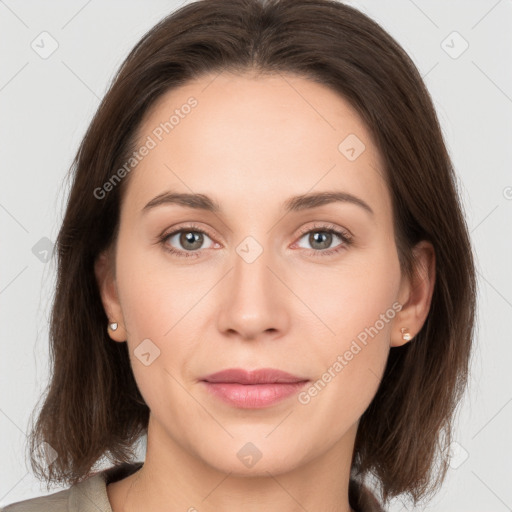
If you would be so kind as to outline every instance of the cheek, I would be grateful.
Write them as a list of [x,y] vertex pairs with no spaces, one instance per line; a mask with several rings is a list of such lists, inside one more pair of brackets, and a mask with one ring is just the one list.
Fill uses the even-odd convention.
[[158,247],[148,247],[148,240],[143,240],[140,234],[126,234],[126,229],[119,239],[116,271],[118,282],[119,295],[125,323],[132,343],[148,338],[158,340],[171,330],[178,320],[185,314],[187,305],[191,302],[188,297],[193,295],[194,286],[190,286],[178,270],[173,270],[172,266],[166,262],[164,251]]
[[[174,268],[163,258],[150,258],[147,249],[142,248],[142,244],[127,236],[123,239],[119,238],[119,247],[116,272],[118,281],[119,298],[128,335],[128,344],[133,371],[142,393],[147,389],[151,395],[166,386],[172,385],[172,375],[178,376],[196,348],[196,341],[201,337],[194,332],[199,324],[197,320],[201,313],[201,297],[206,294],[211,284],[197,273],[185,272],[179,268]],[[153,396],[151,400],[158,400],[158,396]]]
[[370,404],[378,389],[389,353],[389,333],[394,312],[392,308],[377,309],[373,311],[364,308],[358,311],[351,310],[350,324],[345,323],[342,319],[335,324],[338,334],[327,342],[317,344],[316,353],[310,359],[315,361],[315,368],[320,369],[311,383],[298,397],[298,401],[314,416],[331,425],[336,425],[331,434],[333,439],[347,431],[361,416]]
[[140,391],[151,411],[159,413],[172,409],[176,411],[187,409],[187,397],[179,383],[183,381],[183,373],[197,348],[194,340],[200,338],[186,328],[189,326],[187,313],[191,308],[176,289],[163,282],[151,281],[142,271],[129,279],[121,297],[124,317],[127,324],[128,334],[127,342],[133,375]]
[[[319,336],[326,341],[331,341],[341,348],[352,339],[378,322],[378,330],[386,333],[391,325],[387,321],[384,326],[379,320],[392,306],[396,299],[400,283],[400,270],[396,250],[392,244],[375,244],[374,247],[346,254],[346,258],[330,265],[311,266],[291,276],[294,290],[303,301],[311,313],[311,320],[317,327]],[[386,315],[392,319],[394,315],[393,309]]]
[[124,286],[120,290],[120,298],[122,306],[124,319],[129,339],[133,344],[146,338],[157,339],[161,337],[163,333],[169,330],[172,326],[172,315],[166,315],[165,310],[172,309],[172,304],[163,304],[160,297],[159,290],[154,288],[144,277],[142,272],[138,275],[134,275],[126,281]]
[[321,280],[317,274],[315,281],[326,285],[307,289],[308,305],[321,319],[323,323],[317,323],[324,333],[316,347],[317,368],[322,368],[311,388],[306,388],[299,401],[305,405],[312,404],[320,409],[325,408],[325,413],[343,429],[358,418],[367,408],[379,386],[389,353],[391,331],[399,305],[396,301],[400,280],[400,271],[394,247],[390,246],[388,250],[373,254],[368,253],[352,260],[333,275],[332,269],[328,269]]

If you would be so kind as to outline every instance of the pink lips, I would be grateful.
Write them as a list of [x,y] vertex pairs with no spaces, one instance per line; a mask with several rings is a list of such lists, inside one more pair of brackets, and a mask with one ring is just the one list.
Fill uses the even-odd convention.
[[241,408],[263,408],[278,402],[296,393],[307,383],[308,379],[275,369],[270,368],[258,369],[260,370],[248,371],[241,369],[230,369],[215,373],[201,379],[207,390],[217,397],[231,405]]

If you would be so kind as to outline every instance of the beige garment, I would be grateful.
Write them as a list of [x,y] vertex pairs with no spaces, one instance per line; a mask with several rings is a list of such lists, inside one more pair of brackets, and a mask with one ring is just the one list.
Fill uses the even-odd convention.
[[112,467],[94,474],[81,482],[61,491],[51,494],[21,501],[8,505],[0,510],[0,512],[112,512],[107,493],[107,484],[122,479],[140,468],[142,463],[138,462],[131,464],[124,464]]

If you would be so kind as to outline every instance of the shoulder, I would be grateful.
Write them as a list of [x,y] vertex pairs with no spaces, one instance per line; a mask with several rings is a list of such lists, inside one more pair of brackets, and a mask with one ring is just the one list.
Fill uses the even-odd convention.
[[0,508],[0,512],[112,512],[107,492],[107,485],[136,471],[142,466],[143,462],[125,463],[95,473],[78,483],[64,490],[47,495],[16,502]]
[[13,503],[2,508],[0,508],[0,512],[44,512],[48,511],[57,512],[68,512],[68,504],[71,488],[45,496],[41,496]]
[[112,512],[108,499],[104,477],[103,473],[99,473],[89,477],[83,481],[68,488],[45,496],[41,496],[13,503],[1,508],[0,512],[108,512]]

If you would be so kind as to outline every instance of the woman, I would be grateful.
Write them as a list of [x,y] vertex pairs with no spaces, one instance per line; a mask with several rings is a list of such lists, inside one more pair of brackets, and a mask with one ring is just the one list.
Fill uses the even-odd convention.
[[[330,0],[205,0],[187,4],[150,30],[127,57],[87,131],[74,162],[74,178],[63,224],[58,237],[58,280],[51,321],[52,381],[30,439],[33,470],[49,482],[70,484],[69,489],[7,506],[4,510],[105,511],[333,510],[346,512],[382,510],[392,498],[404,495],[416,504],[439,489],[448,467],[452,416],[465,388],[472,340],[475,305],[475,274],[470,243],[456,188],[456,180],[429,95],[414,64],[399,45],[373,21],[355,9]],[[147,433],[145,462],[134,462],[133,444]],[[108,470],[93,470],[103,456],[114,463]]]

